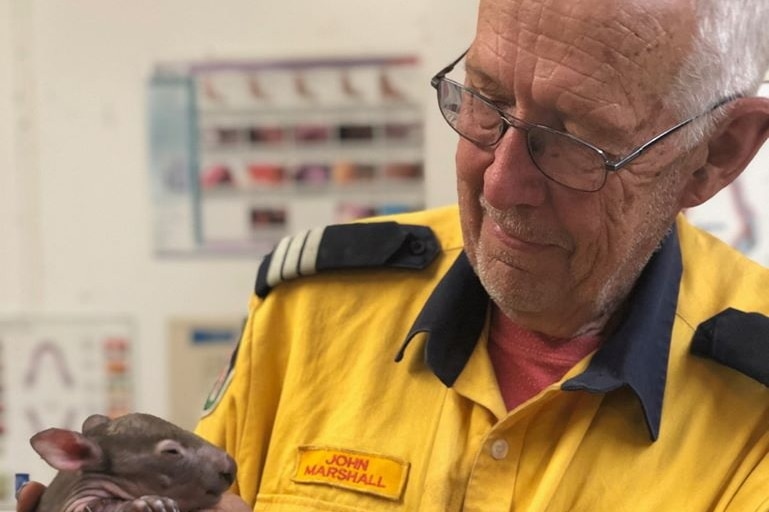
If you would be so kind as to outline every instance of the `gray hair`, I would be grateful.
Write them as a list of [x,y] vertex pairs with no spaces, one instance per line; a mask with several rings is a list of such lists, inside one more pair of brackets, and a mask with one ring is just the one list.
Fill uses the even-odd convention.
[[[769,3],[765,0],[694,0],[698,29],[693,41],[693,48],[684,60],[666,101],[668,107],[683,119],[695,115],[729,95],[755,95],[769,65],[769,38],[766,34],[769,24]],[[726,110],[722,108],[694,123],[684,134],[686,147],[691,147],[711,133],[718,121]]]

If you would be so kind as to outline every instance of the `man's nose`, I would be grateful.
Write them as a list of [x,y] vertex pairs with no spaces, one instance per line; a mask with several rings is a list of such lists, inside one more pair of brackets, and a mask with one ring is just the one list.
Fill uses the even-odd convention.
[[547,178],[541,173],[532,160],[528,150],[527,141],[527,133],[523,130],[510,126],[493,151],[493,159],[485,171],[483,194],[490,205],[498,209],[503,210],[519,206],[539,206],[544,202],[547,194]]

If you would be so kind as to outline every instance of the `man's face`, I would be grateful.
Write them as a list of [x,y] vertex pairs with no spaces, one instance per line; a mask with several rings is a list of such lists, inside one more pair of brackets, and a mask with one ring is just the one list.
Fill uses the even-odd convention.
[[[654,147],[629,166],[609,175],[605,186],[598,192],[575,192],[547,179],[530,160],[523,131],[510,128],[497,147],[482,149],[461,138],[456,155],[460,212],[467,254],[491,296],[508,317],[526,327],[554,336],[568,337],[586,330],[600,329],[623,298],[680,209],[681,191],[687,175],[703,163],[703,151],[681,151],[676,135]],[[690,42],[692,14],[683,9],[672,10],[669,2],[644,2],[628,7],[631,2],[596,0],[481,0],[477,34],[466,60],[466,85],[483,93],[516,117],[565,131],[619,156],[680,120],[662,106],[661,101]],[[664,10],[653,3],[666,3]]]

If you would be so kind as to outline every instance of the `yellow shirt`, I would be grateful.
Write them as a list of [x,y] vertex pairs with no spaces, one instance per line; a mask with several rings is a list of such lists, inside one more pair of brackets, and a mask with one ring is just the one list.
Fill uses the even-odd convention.
[[237,492],[258,511],[478,511],[618,512],[623,511],[769,511],[769,390],[746,373],[769,366],[769,328],[762,338],[763,316],[749,329],[760,342],[756,353],[768,356],[746,358],[741,344],[731,351],[727,329],[717,329],[715,356],[693,356],[690,345],[697,326],[728,308],[769,314],[769,271],[679,219],[676,229],[650,263],[636,287],[627,320],[597,352],[579,363],[563,378],[510,412],[505,409],[487,351],[487,297],[464,258],[455,207],[397,217],[400,223],[430,225],[441,245],[436,259],[423,270],[397,269],[335,270],[281,282],[275,279],[265,298],[252,296],[247,324],[230,372],[196,431],[229,451],[238,462]]

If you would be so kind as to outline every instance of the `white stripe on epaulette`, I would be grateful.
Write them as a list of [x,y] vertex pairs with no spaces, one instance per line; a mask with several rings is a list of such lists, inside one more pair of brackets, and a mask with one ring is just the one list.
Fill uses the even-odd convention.
[[265,282],[272,288],[283,281],[297,277],[311,275],[316,273],[316,262],[321,240],[326,227],[302,231],[292,236],[287,236],[280,240],[272,255]]
[[299,269],[299,263],[306,238],[310,231],[305,231],[297,234],[291,238],[282,266],[280,275],[282,280],[292,279],[301,275]]
[[270,263],[267,275],[267,284],[272,287],[281,282],[281,275],[283,263],[290,241],[292,237],[288,236],[282,238],[273,252]]
[[325,231],[326,227],[321,227],[310,230],[305,242],[299,267],[301,275],[309,275],[316,272],[316,263],[322,237]]

